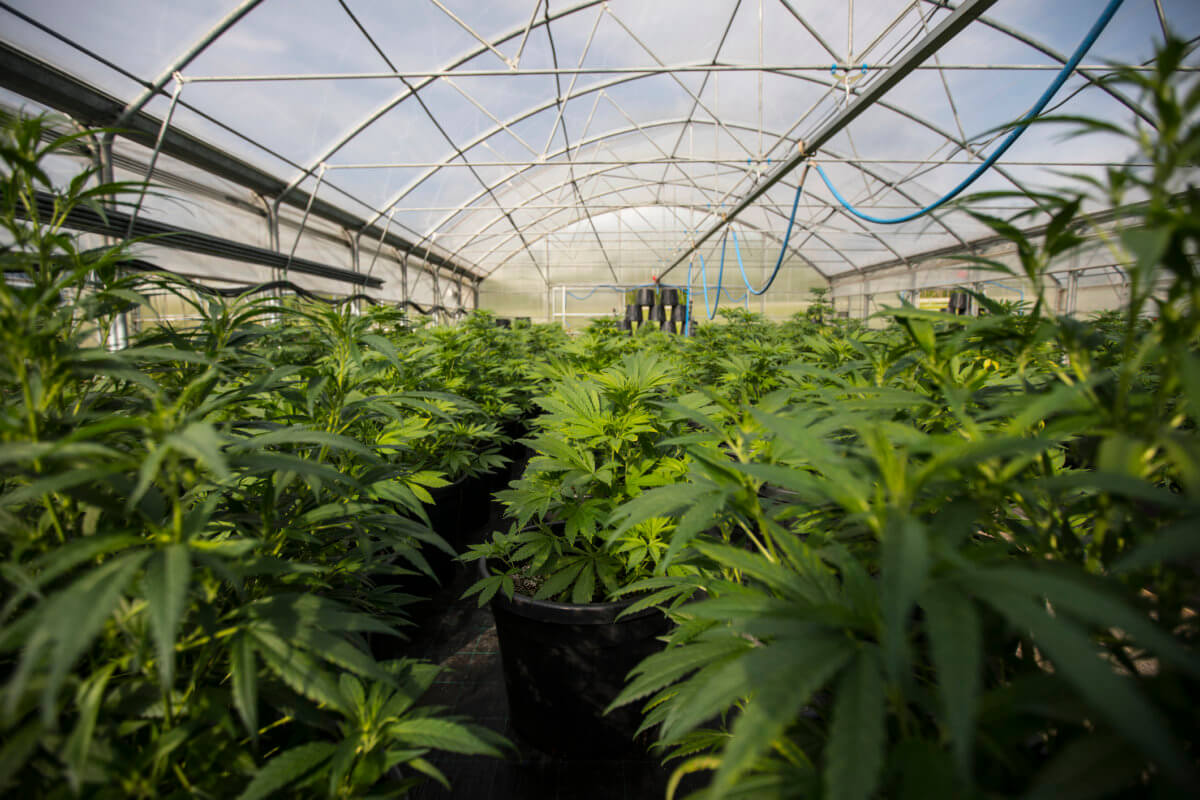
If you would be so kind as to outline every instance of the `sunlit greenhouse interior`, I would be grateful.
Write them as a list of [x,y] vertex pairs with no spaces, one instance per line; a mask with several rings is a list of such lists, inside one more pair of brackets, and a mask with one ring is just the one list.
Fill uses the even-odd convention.
[[86,0],[0,0],[0,795],[27,798],[493,798],[497,800],[716,798],[1186,797],[1200,782],[1200,4],[1192,0]]

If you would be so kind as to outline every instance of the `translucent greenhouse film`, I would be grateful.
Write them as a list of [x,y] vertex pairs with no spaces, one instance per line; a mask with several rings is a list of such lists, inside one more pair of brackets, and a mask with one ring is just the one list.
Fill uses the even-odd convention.
[[[1105,81],[1117,64],[1149,70],[1154,46],[1170,30],[1189,42],[1200,33],[1200,6],[1188,0],[1125,0],[1082,52],[1078,51],[1107,4],[1098,0],[973,2],[865,0],[840,4],[789,0],[415,2],[181,2],[14,0],[2,3],[1,105],[9,112],[51,109],[81,124],[118,127],[116,139],[81,148],[80,158],[107,158],[116,179],[152,179],[157,189],[139,208],[139,223],[158,223],[255,249],[147,244],[144,257],[157,266],[230,286],[285,279],[308,290],[453,310],[478,306],[506,315],[567,322],[620,312],[626,289],[649,284],[693,288],[693,315],[706,284],[711,300],[783,317],[807,307],[813,287],[831,287],[837,310],[855,317],[960,284],[1004,299],[1024,296],[1032,287],[968,267],[960,255],[1010,257],[989,227],[952,204],[890,226],[859,217],[903,217],[942,197],[982,164],[1058,76],[1064,78],[1043,113],[1097,118],[1124,127],[1150,118],[1142,102]],[[1064,142],[1062,125],[1033,124],[967,191],[1010,193],[973,206],[1004,217],[1034,204],[1016,195],[1062,186],[1068,174],[1094,177],[1140,158],[1127,141],[1103,133]],[[1100,245],[1092,255],[1054,266],[1055,308],[1075,312],[1118,306],[1124,290],[1121,260]],[[1033,213],[1021,222],[1035,231],[1048,220]],[[1180,74],[1200,63],[1193,51]],[[779,267],[768,292],[757,293]]]

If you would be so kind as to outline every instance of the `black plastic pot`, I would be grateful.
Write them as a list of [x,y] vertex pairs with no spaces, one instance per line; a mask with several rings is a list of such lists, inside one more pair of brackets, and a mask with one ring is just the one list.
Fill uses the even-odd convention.
[[[643,659],[663,648],[658,638],[667,632],[670,621],[654,608],[617,620],[617,616],[635,601],[578,605],[535,600],[517,593],[511,601],[499,592],[491,602],[501,652],[510,718],[518,734],[544,753],[562,758],[593,758],[635,753],[650,742],[634,739],[642,718],[637,703],[624,706],[606,715],[602,713],[623,688],[627,674]],[[491,574],[484,560],[477,562],[481,578]]]
[[493,481],[491,473],[485,473],[465,479],[459,494],[459,524],[458,539],[463,547],[482,541],[484,528],[490,517]]
[[495,326],[503,328],[511,328],[512,324],[512,320],[508,318],[500,317],[495,319]]
[[[464,545],[462,533],[463,525],[463,489],[466,482],[464,477],[446,486],[428,489],[434,502],[425,509],[433,530],[440,536],[457,552],[462,552]],[[453,578],[458,562],[442,550],[431,547],[422,547],[422,553],[429,563],[440,584],[444,585]],[[414,593],[419,594],[421,589],[435,591],[437,586],[423,586],[424,581],[417,579],[417,584],[414,588]]]
[[508,464],[495,473],[496,479],[493,490],[507,488],[511,480],[522,475],[532,453],[528,446],[518,440],[529,438],[531,430],[530,426],[535,415],[528,416],[506,422],[504,426],[504,433],[511,441],[500,450],[509,460]]
[[627,305],[625,315],[625,320],[631,322],[641,322],[643,318],[642,306],[635,304],[633,305]]
[[677,306],[679,303],[679,293],[677,289],[671,288],[665,288],[660,291],[660,303],[665,306]]
[[633,322],[628,319],[621,319],[618,324],[619,330],[624,331],[633,331]]
[[636,305],[641,306],[651,306],[655,304],[655,292],[653,288],[646,287],[637,289],[636,294]]
[[688,307],[684,305],[677,305],[672,308],[671,321],[682,324],[685,323],[688,311]]
[[648,320],[652,322],[658,322],[660,323],[667,320],[666,308],[661,305],[655,305],[650,308],[648,315]]
[[675,321],[669,320],[664,320],[658,324],[662,331],[669,333],[676,333]]

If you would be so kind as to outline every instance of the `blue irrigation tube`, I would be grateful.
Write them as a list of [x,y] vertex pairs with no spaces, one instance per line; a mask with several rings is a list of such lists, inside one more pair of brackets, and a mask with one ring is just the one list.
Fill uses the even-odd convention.
[[685,297],[684,336],[689,338],[692,319],[691,320],[692,298],[691,279],[692,277],[693,261],[689,259],[687,279],[687,291]]
[[[757,296],[765,293],[770,289],[779,273],[786,253],[797,212],[799,200],[801,196],[807,175],[807,164],[798,184],[779,256],[773,271],[765,284],[761,289],[755,290],[752,286],[742,263],[739,251],[738,260],[742,278],[747,290],[753,295]],[[737,248],[737,241],[735,233],[735,251]]]
[[588,299],[597,291],[602,288],[611,288],[613,287],[601,286],[592,287],[592,290],[585,295],[581,296],[577,295],[573,292],[567,290],[566,294],[572,298],[580,301]]
[[714,319],[720,300],[720,290],[722,285],[727,237],[723,237],[722,240],[720,266],[717,281],[717,293],[715,304],[710,308],[709,304],[707,275],[705,262],[703,258],[702,254],[697,253],[700,259],[701,265],[701,278],[706,312],[708,321]]
[[815,165],[819,176],[838,202],[851,214],[866,221],[881,224],[897,224],[912,220],[941,206],[958,195],[976,180],[1002,156],[1028,127],[1034,118],[1041,114],[1052,98],[1063,85],[1098,38],[1122,4],[1124,0],[1111,0],[1071,57],[1064,65],[1054,80],[1018,125],[1005,139],[996,150],[965,179],[939,199],[919,210],[893,218],[877,217],[860,211],[852,206],[836,189],[820,165]]

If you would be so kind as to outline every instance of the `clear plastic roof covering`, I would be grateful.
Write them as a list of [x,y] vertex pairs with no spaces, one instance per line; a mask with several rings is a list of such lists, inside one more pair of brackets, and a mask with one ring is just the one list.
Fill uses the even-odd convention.
[[[481,288],[545,299],[549,285],[637,284],[664,273],[749,193],[923,42],[954,14],[985,9],[825,142],[813,158],[854,205],[889,216],[917,209],[961,181],[1003,133],[995,129],[1023,115],[1054,77],[1106,3],[1099,0],[843,0],[305,0],[104,0],[11,0],[0,3],[0,34],[8,45],[184,131],[367,224],[381,225],[488,280]],[[807,177],[787,251],[782,293],[975,240],[987,233],[966,214],[948,209],[893,227],[860,221],[844,212],[814,173]],[[1097,83],[1111,63],[1146,64],[1167,27],[1189,41],[1200,34],[1200,1],[1128,0],[1054,99],[1051,109],[1126,122],[1139,112],[1134,100]],[[1096,172],[1131,156],[1123,144],[1097,137],[1062,143],[1060,129],[1034,125],[972,191],[1061,184],[1056,172]],[[794,169],[739,213],[734,224],[748,277],[758,284],[775,265],[802,169]],[[712,269],[720,257],[720,236],[698,250]],[[682,284],[689,266],[686,258],[663,279]]]

